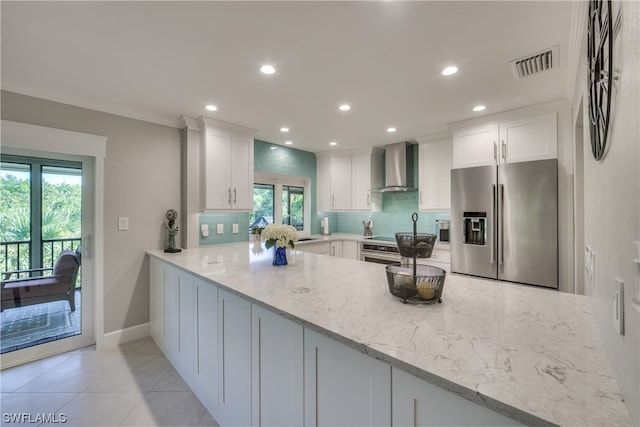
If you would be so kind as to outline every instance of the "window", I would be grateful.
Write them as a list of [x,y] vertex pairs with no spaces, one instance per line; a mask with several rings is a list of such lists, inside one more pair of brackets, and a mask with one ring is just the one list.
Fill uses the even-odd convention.
[[268,223],[281,223],[291,225],[304,234],[309,234],[310,226],[308,222],[310,215],[310,204],[304,201],[309,200],[310,188],[310,182],[309,178],[261,173],[256,173],[254,187],[254,209],[250,216],[250,227],[257,226],[264,226]]

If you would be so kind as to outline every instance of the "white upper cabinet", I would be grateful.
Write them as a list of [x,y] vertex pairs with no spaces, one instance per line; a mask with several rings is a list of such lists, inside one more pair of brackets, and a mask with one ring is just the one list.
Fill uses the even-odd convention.
[[381,151],[373,148],[365,150],[317,153],[317,203],[319,211],[380,210],[379,194],[372,193],[371,189],[381,185]]
[[500,163],[510,163],[557,158],[557,118],[556,113],[550,113],[548,114],[516,120],[500,123]]
[[451,173],[453,153],[452,148],[452,142],[450,138],[439,141],[419,143],[419,210],[450,210],[450,205]]
[[356,210],[375,211],[381,211],[381,193],[376,192],[372,192],[372,189],[383,185],[382,170],[382,150],[374,148],[369,149],[354,151],[352,157],[352,209]]
[[453,167],[458,168],[491,165],[557,158],[557,114],[556,112],[510,120],[503,120],[498,123],[492,123],[466,128],[453,130]]
[[497,164],[497,144],[499,136],[498,124],[489,124],[477,127],[455,130],[453,133],[453,168],[459,168],[492,165]]
[[207,210],[234,210],[249,211],[253,209],[253,138],[250,134],[240,132],[242,128],[238,130],[223,127],[211,119],[200,118],[198,122],[200,126],[202,157],[202,171],[203,183],[202,188],[203,208]]

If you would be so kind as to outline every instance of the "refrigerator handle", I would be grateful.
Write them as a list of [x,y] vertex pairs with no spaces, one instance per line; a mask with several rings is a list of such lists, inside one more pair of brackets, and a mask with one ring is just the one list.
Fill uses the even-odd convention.
[[498,159],[497,154],[497,145],[496,141],[494,141],[493,152],[494,160],[496,160],[496,163]]
[[500,229],[500,233],[499,256],[499,265],[502,266],[504,262],[504,184],[500,184],[500,188],[499,203],[500,207],[499,211],[500,219],[499,217]]
[[[490,219],[495,225],[495,216],[496,194],[496,186],[494,183],[492,186],[492,193],[491,214]],[[490,237],[490,262],[492,265],[495,264],[495,237]],[[490,233],[491,236],[494,233]]]

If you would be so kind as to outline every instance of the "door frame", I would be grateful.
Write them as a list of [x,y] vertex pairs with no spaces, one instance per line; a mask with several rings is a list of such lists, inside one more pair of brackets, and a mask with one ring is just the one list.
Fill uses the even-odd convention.
[[[7,154],[24,155],[35,157],[66,159],[81,161],[83,165],[83,185],[88,191],[83,190],[83,196],[93,212],[87,217],[93,234],[87,234],[83,226],[82,246],[83,252],[83,261],[88,260],[87,267],[93,264],[93,268],[83,268],[83,277],[94,284],[88,292],[88,299],[93,304],[93,327],[88,340],[86,335],[83,339],[72,337],[4,354],[0,357],[2,369],[89,345],[95,342],[98,351],[104,347],[104,307],[103,303],[104,281],[103,225],[104,221],[104,160],[106,156],[106,137],[34,125],[1,120],[2,152]],[[85,204],[83,200],[83,217],[85,213]]]

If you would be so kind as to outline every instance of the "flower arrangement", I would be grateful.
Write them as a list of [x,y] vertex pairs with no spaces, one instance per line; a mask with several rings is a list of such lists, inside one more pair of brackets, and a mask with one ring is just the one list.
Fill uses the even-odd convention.
[[266,249],[276,246],[280,248],[285,248],[287,245],[294,249],[294,243],[298,238],[297,230],[292,225],[278,224],[268,224],[261,233],[265,242]]

